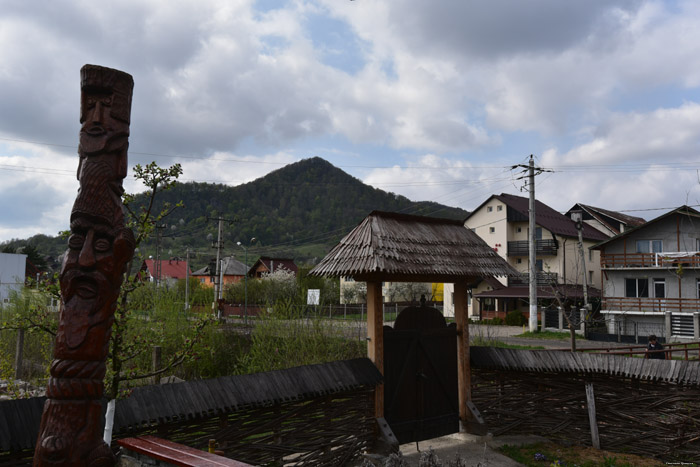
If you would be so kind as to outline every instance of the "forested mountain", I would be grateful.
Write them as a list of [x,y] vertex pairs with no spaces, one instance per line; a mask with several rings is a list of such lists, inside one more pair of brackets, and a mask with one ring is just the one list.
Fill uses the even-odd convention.
[[[227,220],[224,225],[224,254],[243,257],[244,250],[235,244],[239,241],[248,248],[249,263],[260,255],[292,257],[299,263],[317,261],[348,232],[373,210],[391,211],[463,220],[468,215],[466,211],[429,202],[413,202],[402,196],[380,190],[367,185],[324,160],[316,157],[288,165],[252,182],[233,187],[217,184],[191,182],[178,184],[170,190],[161,194],[158,202],[176,203],[182,201],[184,205],[167,218],[160,237],[160,258],[184,257],[187,247],[196,252],[194,263],[205,264],[215,253],[211,242],[216,240],[218,223],[212,219],[220,217]],[[144,257],[156,255],[154,238],[139,251]],[[44,237],[42,243],[34,245],[42,252],[42,244],[48,245]],[[136,202],[143,202],[143,197],[138,195]],[[256,238],[255,243],[250,243],[251,238]]]

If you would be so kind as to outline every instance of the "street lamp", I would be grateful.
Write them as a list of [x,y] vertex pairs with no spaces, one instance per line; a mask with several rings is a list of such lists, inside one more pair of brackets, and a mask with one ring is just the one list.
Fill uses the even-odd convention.
[[[236,244],[245,250],[245,262],[246,270],[244,276],[244,297],[245,301],[244,310],[244,323],[247,327],[247,320],[248,316],[247,311],[247,277],[248,273],[247,256],[248,258],[247,251],[248,251],[247,247],[243,245],[239,240]],[[256,240],[254,236],[250,241],[251,246]]]

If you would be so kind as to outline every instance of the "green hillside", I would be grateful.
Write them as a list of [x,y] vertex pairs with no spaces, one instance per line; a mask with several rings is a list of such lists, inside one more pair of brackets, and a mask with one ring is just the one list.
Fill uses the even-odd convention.
[[[161,195],[159,202],[183,202],[184,206],[167,218],[161,231],[161,258],[184,257],[187,248],[191,249],[194,266],[203,265],[216,253],[211,244],[216,240],[218,223],[212,219],[220,217],[225,218],[223,241],[225,255],[235,254],[242,260],[244,251],[235,242],[249,245],[251,237],[257,238],[248,251],[249,261],[261,255],[295,258],[298,263],[318,261],[350,230],[373,210],[391,211],[463,220],[468,215],[466,211],[429,202],[413,202],[404,197],[368,186],[322,159],[316,157],[288,165],[252,182],[234,187],[218,184],[189,182],[179,184]],[[39,251],[54,254],[56,241],[42,235],[41,242],[34,243]],[[156,256],[155,239],[140,248],[140,254],[145,257]]]

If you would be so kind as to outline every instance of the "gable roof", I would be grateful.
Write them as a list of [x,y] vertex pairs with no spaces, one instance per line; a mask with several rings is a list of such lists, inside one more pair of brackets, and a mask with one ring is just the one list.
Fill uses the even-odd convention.
[[314,275],[353,277],[357,280],[378,280],[452,282],[456,279],[514,275],[519,274],[476,234],[463,226],[461,221],[377,211],[373,211],[356,227],[341,240],[321,262],[309,272]]
[[290,271],[296,274],[298,272],[298,268],[293,259],[285,258],[277,258],[273,257],[261,256],[253,265],[249,270],[249,274],[251,273],[255,273],[258,265],[262,265],[268,272],[272,273],[278,270],[283,269]]
[[187,275],[187,262],[178,259],[164,260],[160,260],[160,277],[155,277],[155,272],[156,260],[150,259],[146,259],[143,264],[141,270],[147,270],[150,276],[159,280],[163,278],[181,279],[185,279]]
[[[536,199],[535,203],[536,221],[536,225],[544,228],[557,235],[569,237],[578,238],[578,232],[576,228],[576,224],[569,218]],[[495,198],[504,203],[508,208],[508,221],[521,221],[526,222],[529,218],[529,198],[502,193],[499,195],[493,195],[485,201],[470,214],[465,220],[465,222],[491,200]],[[582,235],[585,240],[601,241],[609,237],[588,224],[583,223]]]
[[[223,274],[225,276],[245,276],[248,271],[248,267],[243,263],[237,260],[233,256],[222,258]],[[215,274],[210,269],[210,265],[208,265],[203,268],[199,269],[192,273],[193,276],[209,276]]]
[[626,237],[631,234],[663,220],[675,214],[683,215],[700,219],[700,212],[686,205],[683,205],[653,219],[648,221],[641,225],[625,231],[598,244],[592,247],[593,249],[597,249],[610,243]]
[[[567,215],[578,208],[582,210],[616,234],[620,233],[619,223],[631,228],[636,227],[646,223],[646,220],[640,217],[631,216],[618,212],[595,207],[580,203],[576,203],[573,207],[568,210]],[[617,221],[618,225],[612,225],[610,219]]]

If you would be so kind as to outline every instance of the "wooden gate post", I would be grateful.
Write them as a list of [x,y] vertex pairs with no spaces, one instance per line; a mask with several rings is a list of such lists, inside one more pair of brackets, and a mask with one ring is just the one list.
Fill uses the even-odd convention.
[[458,393],[459,403],[459,414],[461,423],[463,427],[467,422],[471,421],[473,417],[469,409],[468,405],[471,401],[471,378],[470,361],[469,338],[468,315],[468,298],[467,283],[466,280],[454,283],[454,301],[455,319],[457,334]]
[[[384,355],[383,332],[382,282],[367,282],[367,334],[368,356],[378,369],[383,376],[384,374]],[[384,383],[377,385],[375,392],[375,417],[378,418],[384,417]]]

